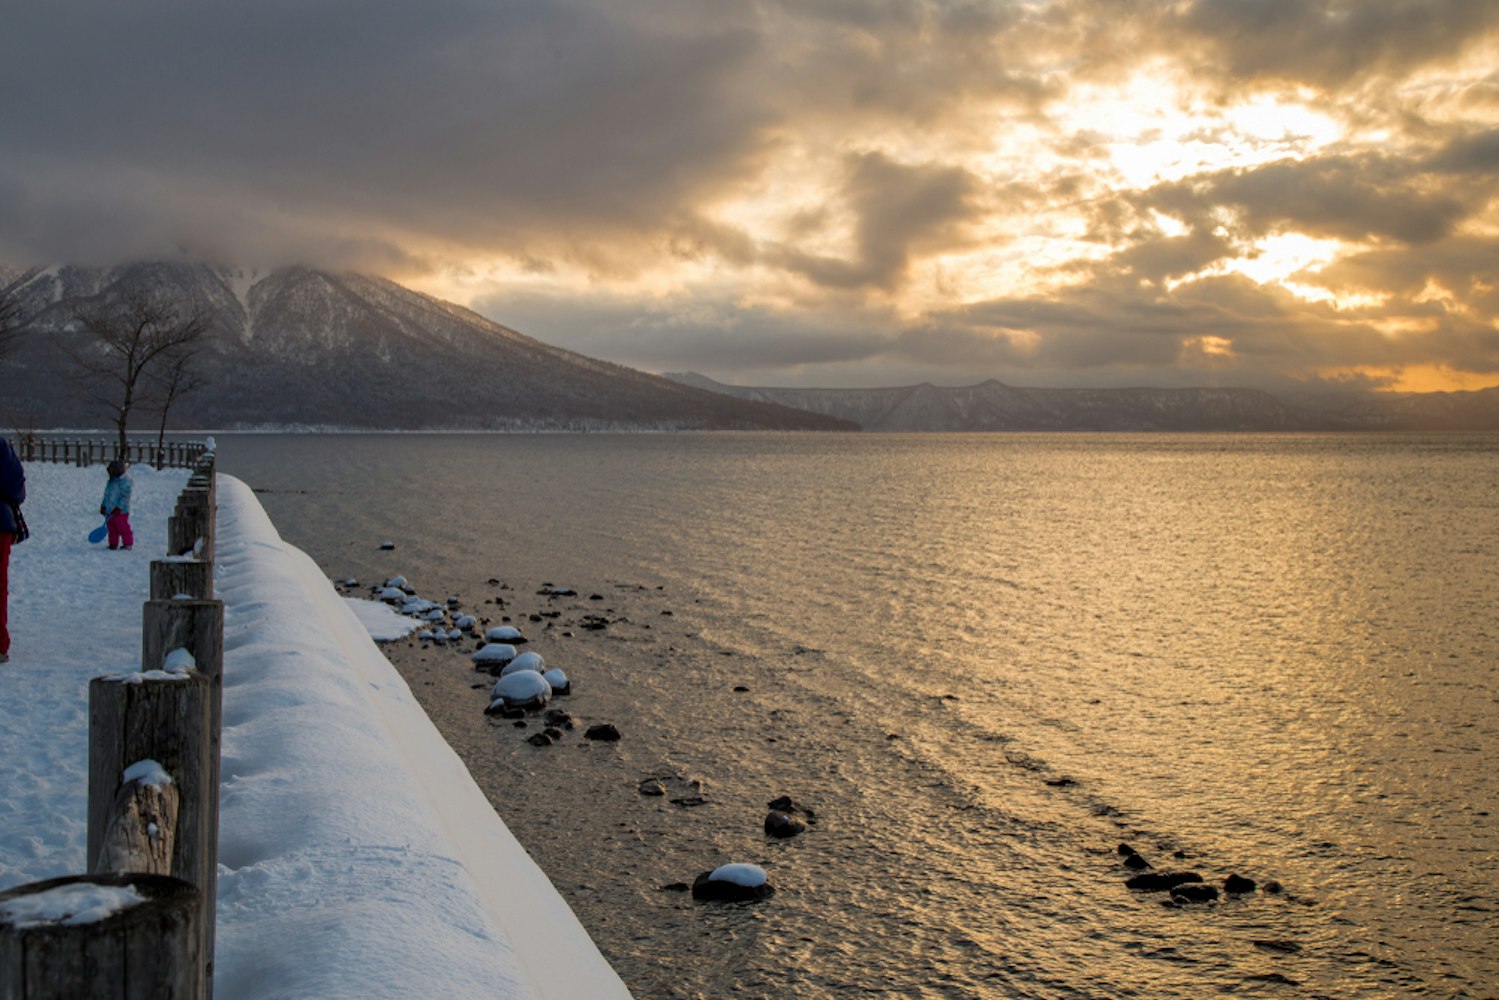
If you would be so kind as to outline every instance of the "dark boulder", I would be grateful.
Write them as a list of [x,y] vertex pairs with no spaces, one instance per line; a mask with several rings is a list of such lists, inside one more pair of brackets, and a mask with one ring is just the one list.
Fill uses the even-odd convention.
[[528,737],[527,742],[536,747],[542,747],[551,746],[554,742],[552,737],[545,732],[535,733]]
[[1126,867],[1138,871],[1142,871],[1151,867],[1149,863],[1140,854],[1133,853],[1122,857],[1122,864]]
[[1200,875],[1194,872],[1144,872],[1127,879],[1125,883],[1128,888],[1141,891],[1168,891],[1186,883],[1200,883],[1202,880]]
[[781,839],[787,839],[804,832],[807,828],[805,823],[796,817],[784,812],[772,810],[767,815],[764,821],[764,830],[767,835]]
[[1254,880],[1240,876],[1236,874],[1232,874],[1224,880],[1223,887],[1226,892],[1232,894],[1245,894],[1254,892],[1257,884]]
[[1175,886],[1170,891],[1172,901],[1180,903],[1199,903],[1212,901],[1219,898],[1219,890],[1214,886],[1199,882],[1191,882]]
[[614,725],[606,723],[591,725],[585,732],[585,737],[590,740],[610,742],[618,741],[622,736]]
[[704,901],[746,902],[765,900],[775,892],[773,886],[767,881],[757,885],[743,885],[735,881],[712,878],[713,872],[704,872],[695,879],[691,890],[694,899]]

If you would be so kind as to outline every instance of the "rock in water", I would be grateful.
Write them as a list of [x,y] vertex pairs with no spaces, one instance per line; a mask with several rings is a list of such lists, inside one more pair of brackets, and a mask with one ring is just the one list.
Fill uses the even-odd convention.
[[783,795],[767,803],[768,813],[763,824],[765,833],[770,836],[782,839],[791,838],[805,831],[809,825],[815,825],[817,821],[813,810],[797,802],[790,797]]
[[1196,903],[1214,901],[1220,896],[1217,887],[1198,882],[1192,882],[1175,886],[1170,891],[1172,900],[1179,903]]
[[694,899],[706,901],[724,901],[739,902],[764,900],[775,892],[764,870],[755,865],[741,863],[724,865],[712,871],[700,874],[693,883],[692,892]]
[[767,815],[764,821],[764,829],[766,834],[779,839],[787,839],[806,831],[806,824],[799,819],[784,812],[772,810]]
[[1246,894],[1255,891],[1257,885],[1254,880],[1242,877],[1236,874],[1232,874],[1224,880],[1224,890],[1231,894]]
[[1127,879],[1125,883],[1128,888],[1143,891],[1168,891],[1178,886],[1189,883],[1201,883],[1201,876],[1194,872],[1174,872],[1170,873],[1152,872],[1145,872]]

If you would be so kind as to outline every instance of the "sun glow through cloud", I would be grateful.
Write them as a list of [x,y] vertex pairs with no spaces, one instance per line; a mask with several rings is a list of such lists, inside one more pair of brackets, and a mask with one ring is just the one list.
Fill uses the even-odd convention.
[[[1499,374],[1499,299],[1493,287],[1499,223],[1499,6],[1455,2],[1413,21],[1409,4],[1261,4],[1176,0],[1122,5],[1098,0],[999,0],[981,5],[765,4],[710,10],[669,0],[486,7],[435,0],[420,19],[389,6],[371,10],[337,61],[267,43],[246,46],[152,8],[124,28],[109,18],[65,26],[44,6],[11,37],[3,71],[27,97],[8,117],[0,190],[0,263],[140,256],[166,246],[219,248],[228,257],[377,271],[558,344],[642,367],[793,376],[804,384],[866,383],[878,371],[903,381],[1191,382],[1209,365],[1222,383],[1285,384],[1350,370],[1374,382],[1474,385]],[[129,71],[65,56],[50,39],[87,34],[70,52],[122,51],[108,25],[135,41]],[[256,39],[300,37],[303,22],[272,6]]]

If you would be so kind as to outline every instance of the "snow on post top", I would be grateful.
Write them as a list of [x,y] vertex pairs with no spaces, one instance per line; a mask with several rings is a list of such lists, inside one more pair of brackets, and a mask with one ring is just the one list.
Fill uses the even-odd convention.
[[84,883],[59,886],[37,893],[0,902],[0,920],[20,928],[58,924],[73,926],[97,922],[148,900],[133,886],[103,886]]
[[162,669],[167,673],[180,674],[196,669],[196,660],[190,651],[184,648],[177,648],[167,653],[164,660]]
[[122,784],[129,784],[137,780],[145,785],[154,787],[167,786],[173,784],[173,779],[159,762],[149,758],[138,761],[126,768],[122,775]]

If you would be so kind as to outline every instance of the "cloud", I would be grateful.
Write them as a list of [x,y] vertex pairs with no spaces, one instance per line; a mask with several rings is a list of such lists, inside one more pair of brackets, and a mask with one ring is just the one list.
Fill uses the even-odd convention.
[[[1492,240],[1498,194],[1499,7],[1476,0],[1202,0],[1121,5],[1110,0],[773,0],[737,6],[673,0],[518,0],[501,4],[456,0],[266,0],[253,4],[62,0],[9,10],[0,40],[0,260],[98,263],[187,251],[262,267],[293,262],[382,273],[429,287],[460,287],[483,312],[540,338],[630,364],[793,379],[978,381],[983,378],[1181,380],[1302,376],[1338,365],[1445,362],[1495,372]],[[1338,243],[1342,257],[1262,285],[1224,269],[1283,233]],[[1232,341],[1232,354],[1190,351],[1205,335]]]
[[1370,153],[1356,156],[1337,155],[1276,162],[1261,167],[1199,175],[1182,182],[1160,186],[1146,193],[1144,200],[1161,211],[1191,219],[1196,226],[1211,230],[1224,209],[1230,210],[1246,234],[1256,236],[1290,229],[1314,236],[1356,241],[1386,238],[1414,244],[1430,242],[1450,233],[1457,223],[1481,207],[1420,179],[1418,165],[1409,160]]
[[1209,57],[1197,63],[1202,68],[1221,66],[1221,70],[1207,70],[1240,83],[1262,79],[1307,84],[1334,90],[1373,76],[1401,75],[1435,62],[1449,60],[1499,29],[1499,9],[1486,0],[1196,0],[1167,22],[1191,41],[1207,47]]
[[970,202],[976,188],[975,180],[962,169],[943,166],[913,166],[897,163],[878,152],[849,155],[841,193],[855,218],[853,229],[856,254],[852,259],[812,254],[790,246],[780,254],[787,267],[821,285],[843,289],[869,286],[890,291],[903,279],[914,247],[954,239],[958,225],[973,211]]

